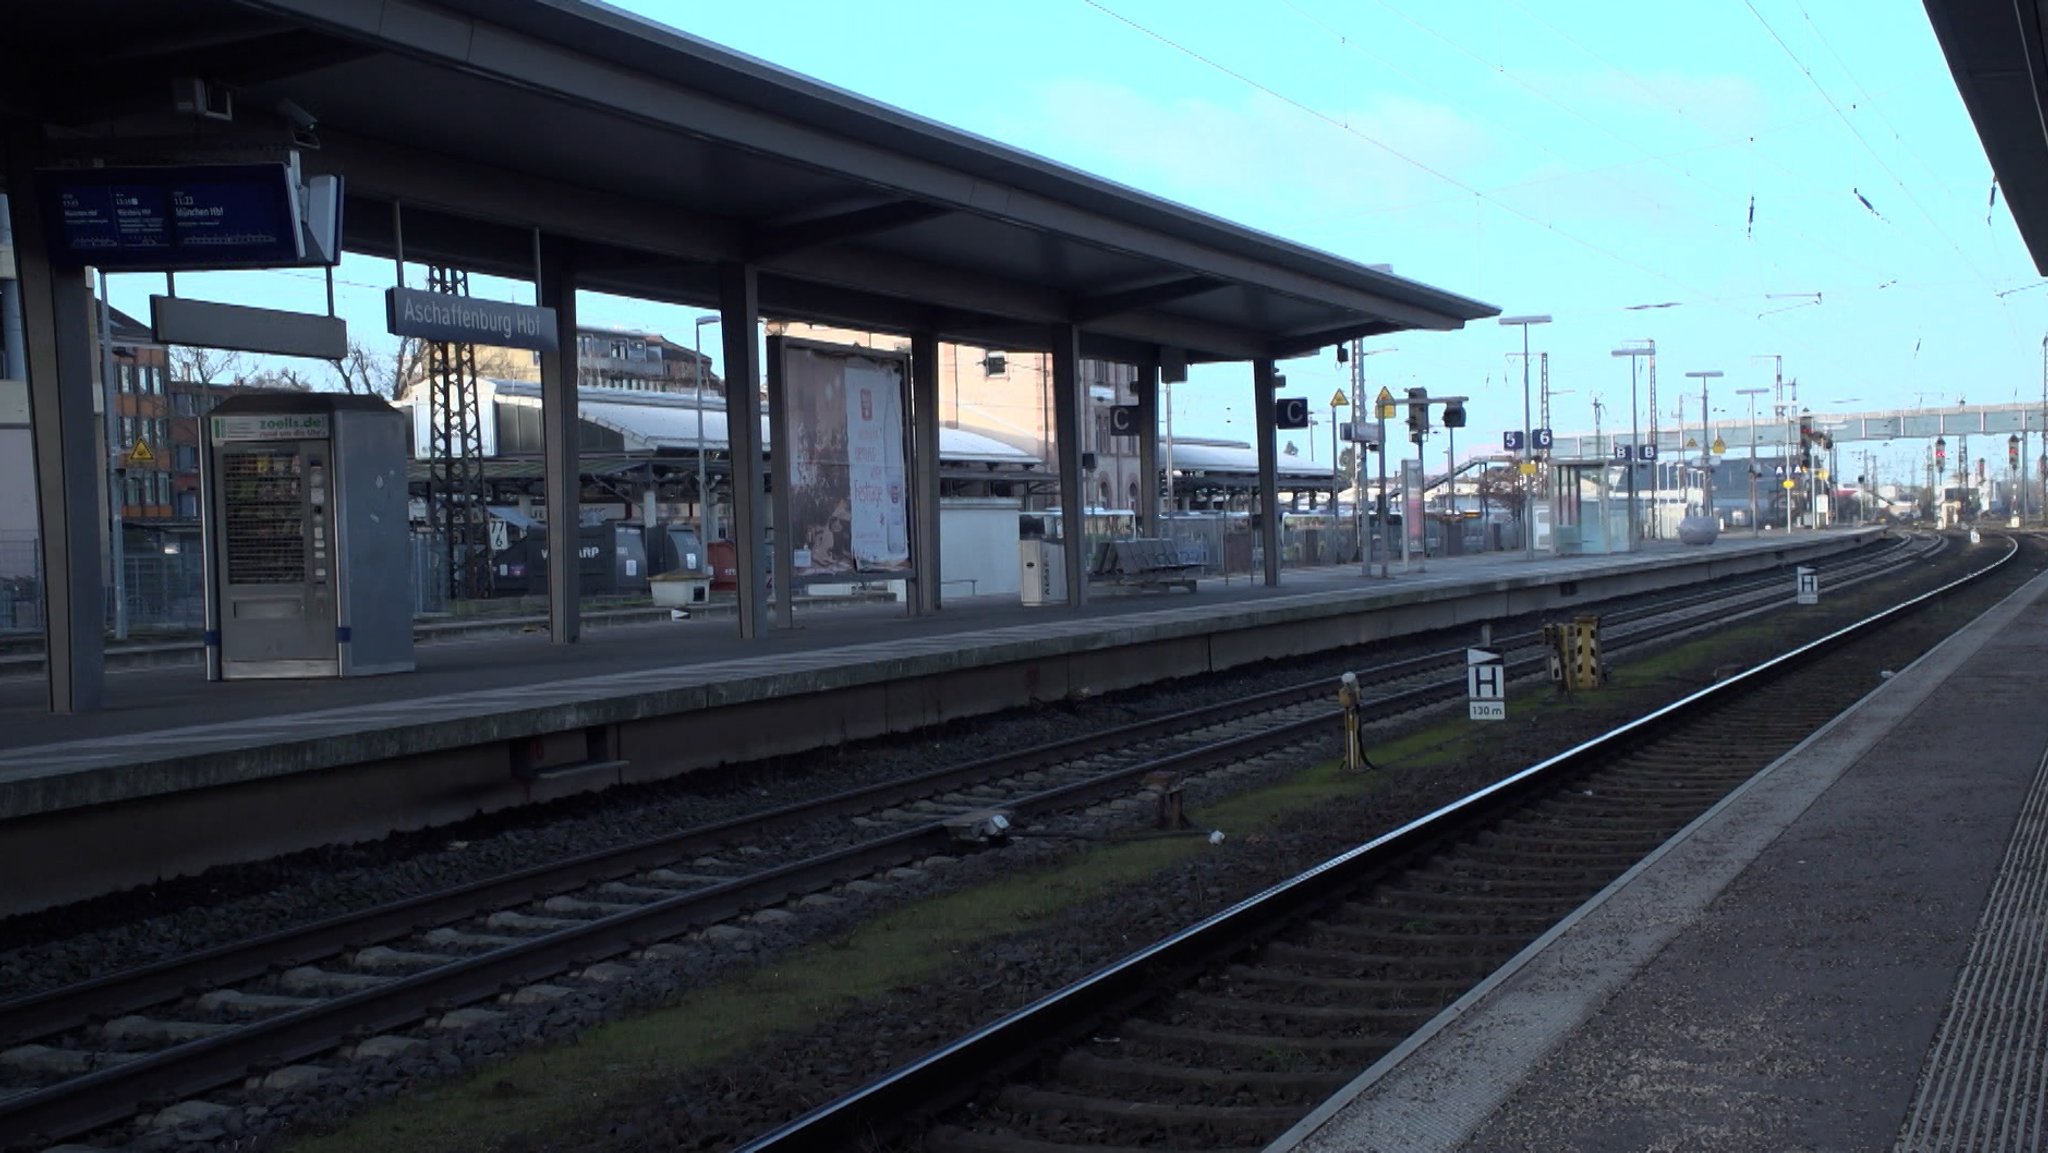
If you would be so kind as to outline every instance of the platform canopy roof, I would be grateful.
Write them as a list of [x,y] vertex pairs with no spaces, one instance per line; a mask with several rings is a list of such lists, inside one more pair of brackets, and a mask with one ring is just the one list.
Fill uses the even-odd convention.
[[2043,10],[2038,0],[1924,0],[1930,20],[2018,228],[2040,271],[2048,275],[2048,113],[2044,113],[2042,94],[2048,90],[2048,57],[2044,57]]
[[[1287,358],[1347,340],[1411,329],[1453,329],[1496,308],[1274,237],[847,93],[602,5],[570,0],[67,0],[0,5],[0,116],[39,123],[82,155],[172,160],[236,141],[289,141],[283,101],[315,118],[302,158],[309,172],[336,171],[347,177],[346,247],[355,252],[390,256],[399,202],[406,258],[522,277],[532,275],[535,228],[569,242],[582,288],[709,307],[721,261],[755,265],[763,314],[889,331],[928,331],[985,347],[1044,348],[1053,324],[1079,325],[1085,354],[1128,362]],[[172,115],[173,81],[197,75],[235,91],[235,120],[225,124]]]

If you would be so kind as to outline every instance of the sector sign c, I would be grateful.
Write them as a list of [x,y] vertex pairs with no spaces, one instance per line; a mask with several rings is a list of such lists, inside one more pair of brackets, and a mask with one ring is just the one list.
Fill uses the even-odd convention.
[[1301,397],[1281,397],[1274,400],[1274,420],[1276,429],[1304,429],[1309,427],[1308,401]]
[[1139,405],[1116,405],[1109,408],[1111,435],[1124,436],[1135,436],[1139,434]]

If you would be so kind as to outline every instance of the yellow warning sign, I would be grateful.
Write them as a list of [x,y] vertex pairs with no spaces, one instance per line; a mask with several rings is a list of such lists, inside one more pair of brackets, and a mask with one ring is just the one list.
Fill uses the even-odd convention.
[[1791,479],[1786,479],[1781,481],[1781,487],[1787,490],[1795,489],[1796,485],[1795,481]]
[[156,459],[152,450],[146,441],[137,441],[129,452],[129,460],[131,464],[139,465],[152,464]]
[[1388,388],[1382,387],[1375,400],[1378,419],[1393,419],[1396,415],[1396,406],[1393,396]]
[[1685,441],[1684,447],[1688,449],[1698,447],[1698,443],[1697,439],[1688,437]]
[[1721,437],[1716,437],[1711,446],[1711,450],[1714,454],[1723,455],[1726,453],[1726,446],[1724,441]]
[[1343,407],[1347,407],[1349,404],[1348,398],[1344,392],[1340,390],[1334,393],[1329,405],[1334,408]]

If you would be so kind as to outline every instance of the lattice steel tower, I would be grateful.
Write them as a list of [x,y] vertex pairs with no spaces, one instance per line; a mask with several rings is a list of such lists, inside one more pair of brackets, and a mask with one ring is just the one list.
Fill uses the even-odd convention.
[[[429,508],[443,536],[449,596],[459,599],[485,597],[490,587],[487,491],[483,470],[483,444],[474,346],[467,343],[433,342],[426,347],[426,370],[431,383]],[[455,296],[468,296],[468,273],[444,266],[429,267],[428,290]]]

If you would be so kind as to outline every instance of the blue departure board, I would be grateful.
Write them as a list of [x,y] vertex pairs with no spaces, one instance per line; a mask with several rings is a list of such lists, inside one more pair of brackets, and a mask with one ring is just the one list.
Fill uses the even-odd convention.
[[270,163],[45,170],[37,174],[52,263],[138,270],[189,270],[293,265],[304,261],[304,243],[297,197],[288,164]]

